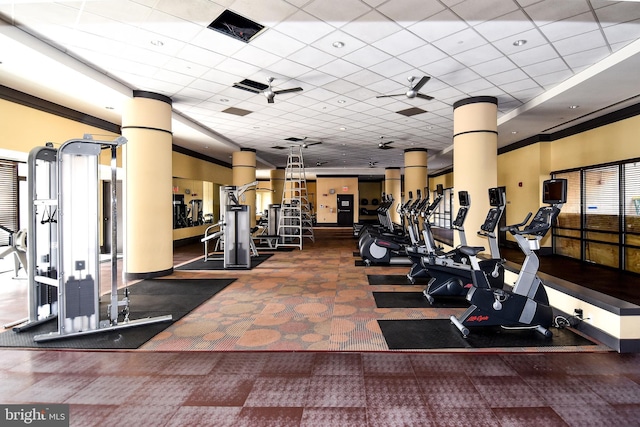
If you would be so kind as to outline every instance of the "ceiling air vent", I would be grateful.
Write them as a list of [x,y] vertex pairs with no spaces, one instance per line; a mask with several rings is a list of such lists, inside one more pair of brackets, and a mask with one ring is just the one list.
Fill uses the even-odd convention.
[[[244,79],[241,82],[233,84],[233,87],[247,91],[253,93],[261,92],[267,89],[269,86],[265,84],[248,79]],[[252,88],[255,89],[256,90],[252,90]]]
[[409,117],[412,116],[419,114],[426,113],[427,111],[416,107],[412,107],[404,110],[397,111],[398,114],[401,114]]
[[226,10],[207,27],[244,42],[247,43],[253,39],[258,33],[264,29],[264,26],[243,17],[229,10]]
[[239,116],[244,116],[249,114],[253,112],[251,111],[233,107],[231,107],[224,110],[222,110],[222,112]]

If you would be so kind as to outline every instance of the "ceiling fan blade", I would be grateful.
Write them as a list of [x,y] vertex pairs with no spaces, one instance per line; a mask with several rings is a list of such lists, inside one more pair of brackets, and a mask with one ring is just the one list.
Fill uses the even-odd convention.
[[432,100],[435,99],[431,96],[419,93],[416,93],[416,97],[417,97],[428,100]]
[[313,141],[311,142],[307,142],[302,145],[305,147],[305,148],[311,146],[321,144],[323,143],[320,141]]
[[404,93],[402,94],[397,94],[383,95],[379,95],[375,97],[377,98],[394,97],[401,96],[407,96]]
[[298,92],[303,90],[303,88],[299,87],[295,87],[297,88],[292,88],[288,89],[278,90],[274,91],[274,94],[280,94],[287,93]]
[[429,81],[431,77],[427,76],[423,76],[412,88],[412,90],[417,92],[418,91]]
[[235,83],[234,82],[233,87],[257,94],[262,92],[262,91],[252,87],[245,85],[244,85],[241,83]]

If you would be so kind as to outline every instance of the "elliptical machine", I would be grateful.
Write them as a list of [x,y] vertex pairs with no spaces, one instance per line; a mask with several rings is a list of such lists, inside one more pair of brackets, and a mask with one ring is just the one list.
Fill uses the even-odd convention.
[[543,182],[543,202],[549,206],[540,207],[533,219],[527,224],[531,216],[530,212],[522,223],[503,227],[500,231],[509,231],[515,238],[520,248],[526,256],[515,284],[512,290],[491,288],[484,272],[480,269],[476,255],[484,249],[480,247],[463,246],[459,250],[469,256],[473,269],[472,275],[473,285],[465,298],[472,304],[460,317],[450,316],[452,322],[466,338],[470,332],[469,326],[501,326],[505,328],[531,328],[548,338],[553,335],[549,329],[553,321],[553,311],[541,280],[537,275],[539,260],[534,252],[540,248],[540,241],[550,229],[560,213],[562,205],[566,202],[567,184],[566,179],[551,179]]
[[[461,247],[467,246],[464,228],[464,223],[470,204],[470,198],[466,191],[459,191],[459,198],[460,207],[453,225],[460,235],[461,246],[445,254],[430,253],[421,258],[420,262],[424,272],[432,278],[423,293],[432,305],[437,296],[465,296],[471,287],[473,268],[467,256],[460,251]],[[506,203],[505,190],[501,186],[488,189],[489,200],[491,208],[477,234],[488,239],[490,251],[490,259],[478,260],[478,266],[486,274],[490,287],[502,289],[504,282],[504,272],[503,261],[500,255],[496,229],[504,211]]]

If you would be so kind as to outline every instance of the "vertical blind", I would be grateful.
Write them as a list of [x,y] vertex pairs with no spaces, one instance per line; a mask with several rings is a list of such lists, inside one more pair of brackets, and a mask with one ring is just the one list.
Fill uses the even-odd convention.
[[[17,231],[18,227],[18,182],[17,163],[0,159],[0,225],[1,225],[13,231]],[[9,234],[4,231],[0,231],[0,246],[4,246],[9,244]]]

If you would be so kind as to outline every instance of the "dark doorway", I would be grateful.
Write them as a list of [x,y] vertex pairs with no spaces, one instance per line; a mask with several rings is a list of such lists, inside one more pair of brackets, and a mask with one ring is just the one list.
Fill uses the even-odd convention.
[[[111,216],[111,181],[103,181],[103,238],[104,243],[102,253],[110,253],[112,245],[111,226],[112,217]],[[116,185],[117,191],[117,198],[116,202],[117,212],[117,237],[117,254],[123,254],[123,221],[122,182],[118,180]]]
[[337,221],[339,226],[353,226],[353,214],[354,196],[351,194],[346,194],[342,195],[337,195]]

